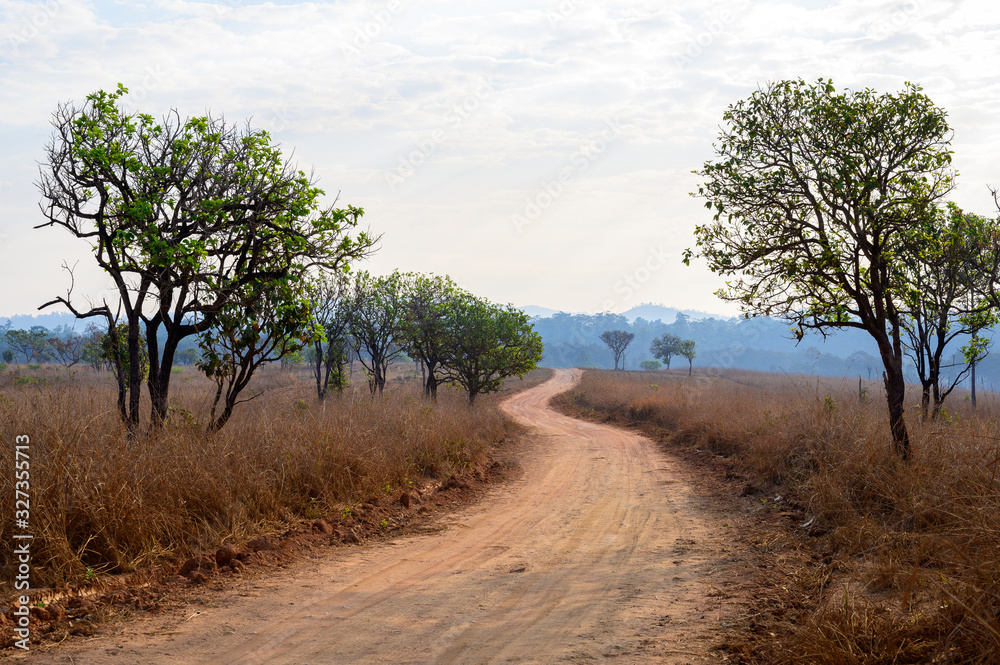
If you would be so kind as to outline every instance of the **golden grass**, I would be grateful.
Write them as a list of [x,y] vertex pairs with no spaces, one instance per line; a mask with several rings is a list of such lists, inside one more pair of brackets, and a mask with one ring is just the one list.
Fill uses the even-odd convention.
[[[908,408],[908,425],[913,442],[913,460],[904,463],[892,453],[883,393],[879,384],[867,382],[868,399],[859,401],[857,382],[734,371],[688,377],[679,372],[587,372],[578,388],[562,397],[563,404],[622,422],[662,429],[674,445],[701,448],[725,457],[733,472],[747,480],[744,492],[771,500],[778,494],[816,520],[809,530],[800,529],[801,538],[826,554],[820,577],[834,582],[803,590],[813,611],[775,639],[759,641],[744,657],[751,662],[827,663],[1000,663],[1000,438],[997,400],[983,397],[976,412],[960,394],[946,403],[947,417],[936,423],[920,424],[915,407]],[[914,405],[920,397],[913,391],[907,401]]]
[[[30,435],[32,587],[85,580],[93,572],[133,571],[177,555],[278,529],[290,521],[322,516],[381,493],[392,492],[423,476],[445,476],[482,459],[489,445],[514,434],[518,427],[501,414],[497,398],[485,399],[470,411],[464,394],[442,389],[437,404],[426,403],[412,377],[412,366],[399,366],[382,397],[371,398],[360,372],[355,372],[356,389],[318,403],[311,375],[266,368],[247,391],[266,390],[249,404],[238,406],[228,426],[209,436],[204,429],[213,386],[192,367],[173,376],[170,422],[162,433],[129,443],[117,415],[112,377],[85,368],[63,369],[45,365],[38,370],[11,367],[0,374],[0,428],[9,460],[0,479],[5,519],[0,520],[0,541],[11,543],[14,530],[14,436]],[[11,592],[13,563],[7,558],[0,592]]]

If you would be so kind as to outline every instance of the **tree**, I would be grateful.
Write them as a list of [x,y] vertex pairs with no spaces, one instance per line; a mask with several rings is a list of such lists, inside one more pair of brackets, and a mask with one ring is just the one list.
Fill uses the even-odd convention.
[[323,330],[322,336],[316,337],[313,342],[312,367],[319,399],[324,400],[331,385],[341,393],[347,383],[345,368],[351,357],[350,343],[348,330],[351,319],[353,303],[350,280],[346,273],[333,273],[328,275],[320,275],[311,285],[311,296],[313,304],[313,315],[316,322]]
[[402,276],[396,271],[387,276],[374,277],[365,271],[357,274],[354,283],[350,320],[348,328],[353,350],[369,374],[369,386],[372,394],[384,392],[388,365],[405,350],[399,340],[401,320],[404,308]]
[[[129,331],[125,353],[137,360],[142,332],[150,360],[149,387],[152,426],[160,425],[166,417],[171,370],[175,353],[181,340],[210,330],[227,311],[252,308],[256,303],[239,299],[258,297],[293,272],[309,269],[340,270],[348,262],[368,255],[375,241],[364,233],[348,236],[364,212],[359,208],[320,207],[322,193],[313,179],[284,159],[267,132],[228,124],[209,115],[182,120],[175,109],[158,122],[151,115],[125,112],[118,104],[128,90],[120,86],[113,92],[99,91],[88,96],[83,106],[60,105],[53,117],[54,132],[40,174],[41,208],[48,221],[39,226],[59,226],[92,245],[96,263],[113,279],[119,300],[114,307],[106,302],[81,311],[72,304],[72,279],[68,293],[43,305],[62,303],[79,318],[104,317],[110,330],[117,317],[111,310],[120,309]],[[137,429],[141,386],[134,372],[122,416],[131,434]],[[162,327],[166,337],[161,350],[158,336]],[[138,371],[139,362],[131,362],[132,372]]]
[[[217,385],[210,413],[209,431],[218,431],[228,422],[236,405],[253,399],[263,393],[259,392],[244,399],[239,398],[257,369],[264,364],[281,360],[322,336],[322,328],[313,317],[311,300],[302,291],[299,280],[292,275],[281,282],[251,285],[247,288],[267,290],[253,294],[243,294],[237,301],[254,303],[248,309],[229,304],[217,318],[215,325],[199,335],[201,358],[196,365]],[[216,415],[221,400],[222,410]]]
[[20,353],[24,358],[26,363],[38,363],[43,362],[48,358],[50,346],[48,342],[49,336],[48,330],[41,326],[33,326],[30,330],[14,329],[7,330],[4,336],[4,340],[10,349],[16,353]]
[[48,341],[51,348],[50,353],[52,358],[65,367],[70,367],[81,361],[86,342],[85,338],[79,335],[72,335],[64,339],[57,337],[50,337]]
[[695,340],[683,340],[678,347],[678,354],[689,361],[689,376],[691,376],[693,371],[693,360],[696,356],[695,345]]
[[[996,221],[962,211],[951,202],[945,209],[935,209],[933,214],[913,228],[918,247],[901,255],[907,284],[903,294],[907,340],[904,351],[913,359],[921,385],[921,415],[924,420],[937,418],[944,400],[988,352],[988,338],[978,336],[979,332],[996,324],[995,303],[988,297],[991,266],[1000,262],[997,250],[989,247],[989,239],[1000,235],[1000,226]],[[965,338],[961,359],[948,362],[944,353],[952,342]]]
[[476,396],[501,390],[505,379],[512,376],[521,376],[537,366],[542,357],[543,347],[541,338],[533,329],[528,315],[512,306],[499,306],[464,292],[457,292],[447,303],[449,325],[445,346],[445,357],[442,363],[442,378],[460,386],[468,392],[470,406],[474,405]]
[[118,397],[117,402],[120,413],[124,413],[129,393],[133,388],[137,389],[141,382],[147,378],[149,370],[149,359],[144,346],[138,346],[138,358],[133,358],[127,353],[129,334],[129,328],[127,324],[114,324],[99,338],[100,356],[101,360],[111,369],[116,379],[118,391]]
[[[704,257],[712,271],[733,278],[717,295],[740,304],[746,314],[780,315],[792,323],[800,340],[805,327],[827,334],[831,329],[854,327],[867,331],[877,344],[883,365],[890,427],[895,448],[904,459],[909,455],[909,439],[904,419],[905,378],[903,372],[904,313],[898,298],[905,275],[899,260],[911,229],[954,186],[946,114],[911,83],[900,93],[881,95],[870,89],[837,93],[831,81],[808,84],[801,80],[773,83],[728,108],[723,117],[727,124],[715,146],[717,160],[706,162],[698,174],[705,179],[696,195],[707,199],[705,206],[714,212],[713,222],[696,227],[697,256]],[[695,253],[687,249],[684,259],[688,264]]]
[[[629,332],[622,330],[615,330],[611,331],[606,331],[601,334],[600,338],[612,351],[614,355],[615,365],[614,369],[618,369],[619,362],[621,361],[626,349],[635,337],[634,333]],[[624,369],[624,363],[622,363],[622,369]]]
[[650,346],[650,350],[653,356],[663,362],[663,363],[669,371],[670,365],[670,361],[672,357],[679,354],[680,337],[669,333],[665,333],[654,339]]
[[640,363],[640,367],[644,370],[653,371],[661,369],[662,365],[658,360],[645,360]]
[[407,276],[405,302],[400,323],[400,332],[408,353],[419,362],[426,371],[424,382],[424,392],[427,397],[436,400],[438,386],[441,382],[438,369],[446,359],[449,327],[455,324],[448,316],[456,310],[448,307],[452,299],[460,296],[460,289],[448,276],[422,275]]
[[4,349],[2,356],[4,362],[8,364],[14,362],[15,358],[14,352],[9,349]]

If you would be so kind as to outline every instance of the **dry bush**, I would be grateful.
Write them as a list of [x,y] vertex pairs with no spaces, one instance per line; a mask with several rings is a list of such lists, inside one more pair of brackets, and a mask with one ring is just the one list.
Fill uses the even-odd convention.
[[[310,375],[265,369],[247,391],[265,390],[250,403],[238,406],[228,426],[211,436],[204,429],[213,386],[192,367],[175,373],[169,422],[161,433],[129,442],[117,414],[111,377],[85,368],[64,369],[46,366],[39,369],[9,368],[0,374],[0,427],[9,459],[0,480],[5,515],[14,515],[13,447],[15,434],[30,435],[32,587],[82,580],[92,572],[131,571],[170,556],[276,529],[291,520],[317,517],[381,493],[392,492],[423,476],[445,476],[480,461],[490,444],[514,433],[517,427],[500,413],[497,399],[485,399],[470,411],[464,394],[444,389],[433,406],[421,397],[418,383],[401,378],[389,384],[383,397],[371,397],[357,371],[354,378],[362,388],[318,402]],[[13,562],[6,547],[1,591],[11,591]],[[0,520],[0,540],[11,543],[13,519]]]
[[[869,381],[865,399],[859,399],[858,383],[834,379],[713,370],[714,375],[688,377],[672,372],[635,373],[587,371],[579,387],[562,397],[564,405],[625,423],[662,428],[675,445],[701,448],[725,457],[735,472],[748,480],[745,491],[767,497],[781,494],[815,519],[811,533],[831,551],[829,570],[836,580],[815,604],[815,612],[792,632],[781,652],[783,662],[838,663],[1000,663],[1000,451],[996,401],[991,394],[973,411],[964,395],[952,395],[939,422],[920,423],[916,390],[908,395],[908,424],[913,444],[913,459],[904,463],[892,451],[884,394],[879,385]],[[776,652],[763,650],[759,662],[774,662]]]

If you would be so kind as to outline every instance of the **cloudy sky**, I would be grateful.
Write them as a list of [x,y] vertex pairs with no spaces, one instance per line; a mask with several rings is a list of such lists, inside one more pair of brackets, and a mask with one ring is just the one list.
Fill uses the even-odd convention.
[[182,1],[0,2],[0,315],[29,312],[68,287],[60,264],[79,262],[76,295],[99,295],[107,280],[90,268],[86,245],[57,229],[32,229],[41,222],[35,183],[55,106],[122,83],[130,89],[127,107],[159,116],[174,107],[183,115],[215,114],[268,129],[305,171],[313,168],[327,194],[364,209],[367,226],[385,238],[367,267],[378,274],[396,269],[450,274],[461,286],[496,301],[577,311],[622,311],[643,301],[727,314],[737,311],[711,295],[721,282],[701,265],[683,266],[680,253],[692,244],[692,229],[707,213],[689,194],[698,185],[693,170],[709,159],[725,108],[771,80],[832,78],[837,87],[896,91],[912,80],[950,114],[959,186],[952,197],[965,208],[989,215],[995,212],[987,185],[1000,183],[1000,18],[987,0],[823,1],[589,0],[391,0],[331,2]]

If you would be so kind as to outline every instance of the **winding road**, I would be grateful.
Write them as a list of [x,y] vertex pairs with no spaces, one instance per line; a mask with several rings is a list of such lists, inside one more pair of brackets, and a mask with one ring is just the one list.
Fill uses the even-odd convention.
[[734,608],[725,591],[740,563],[729,543],[724,514],[651,441],[622,430],[572,419],[547,407],[548,398],[571,387],[580,378],[578,370],[558,370],[550,381],[510,398],[502,408],[533,429],[524,448],[522,477],[497,488],[479,503],[444,517],[435,531],[332,552],[318,560],[302,560],[265,578],[248,579],[164,629],[155,619],[128,623],[117,633],[29,656],[29,663],[255,664],[586,663],[612,658],[617,663],[677,663],[718,662],[710,648]]

